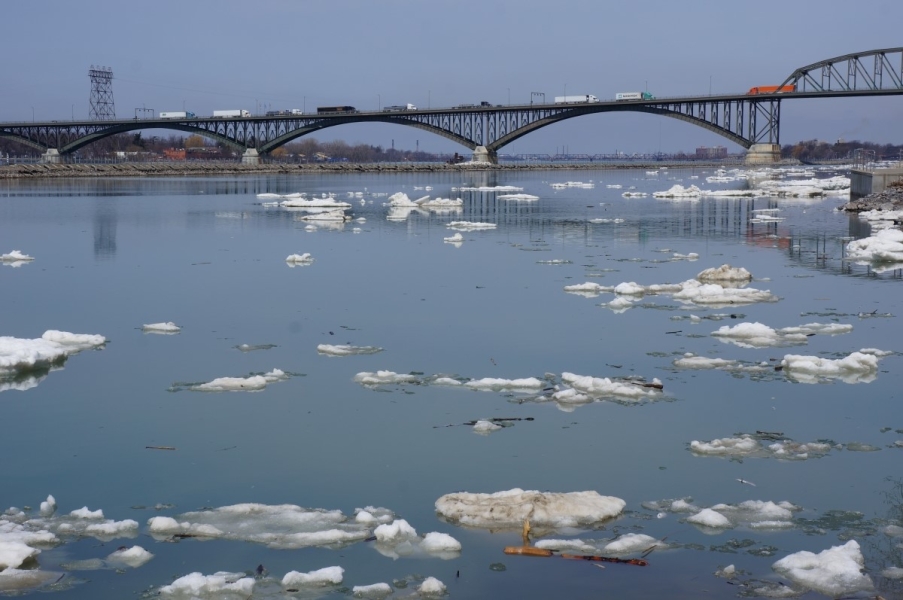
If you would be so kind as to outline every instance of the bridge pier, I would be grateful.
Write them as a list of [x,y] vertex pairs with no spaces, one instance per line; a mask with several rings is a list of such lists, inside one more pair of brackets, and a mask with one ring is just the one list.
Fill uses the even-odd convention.
[[242,164],[251,164],[255,165],[260,164],[260,158],[257,150],[253,148],[249,148],[245,150],[242,156],[241,161]]
[[472,162],[481,162],[485,163],[498,164],[497,152],[494,150],[490,150],[483,146],[478,146],[473,150]]
[[41,156],[41,163],[48,164],[55,164],[61,162],[61,157],[58,149],[50,148]]
[[748,165],[774,164],[781,160],[781,148],[779,144],[753,144],[748,150],[744,162]]

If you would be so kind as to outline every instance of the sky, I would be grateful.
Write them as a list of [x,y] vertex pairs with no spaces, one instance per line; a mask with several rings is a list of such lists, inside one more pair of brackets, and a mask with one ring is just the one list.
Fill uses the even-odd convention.
[[[132,119],[136,108],[152,108],[155,112],[189,110],[200,116],[221,109],[247,108],[250,112],[347,104],[365,110],[410,102],[422,108],[489,101],[495,104],[529,103],[533,92],[544,93],[548,102],[557,94],[589,94],[611,99],[616,92],[646,90],[658,96],[741,93],[756,85],[777,85],[798,67],[852,52],[903,46],[903,1],[876,0],[856,8],[847,0],[763,0],[753,3],[708,0],[621,2],[597,0],[419,0],[160,0],[142,3],[117,0],[5,0],[2,5],[3,35],[0,39],[0,122],[87,118],[90,92],[89,69],[93,64],[113,68],[116,116]],[[504,153],[546,153],[673,152],[723,144],[733,153],[740,147],[707,130],[671,118],[629,113],[595,115],[568,120],[533,132],[500,150]],[[781,102],[781,141],[854,139],[903,144],[903,96],[880,98],[802,100]],[[462,146],[419,129],[382,124],[357,124],[326,129],[315,138],[439,152],[464,151]]]

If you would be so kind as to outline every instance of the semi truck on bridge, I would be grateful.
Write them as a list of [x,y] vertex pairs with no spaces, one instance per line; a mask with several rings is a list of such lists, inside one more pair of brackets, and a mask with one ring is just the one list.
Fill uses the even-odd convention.
[[244,109],[236,109],[232,110],[213,110],[213,118],[225,118],[246,117],[250,117],[251,115],[249,111]]
[[616,101],[645,100],[654,100],[654,96],[647,92],[619,92],[621,93],[616,93],[615,98]]
[[557,96],[553,99],[555,103],[588,103],[599,102],[599,99],[593,95],[583,94],[585,95],[577,95]]
[[404,105],[388,106],[383,109],[384,112],[396,112],[409,110],[413,111],[414,110],[418,110],[416,106],[410,103]]
[[775,86],[760,86],[751,88],[747,94],[752,95],[778,93],[790,93],[796,91],[796,85]]
[[196,118],[195,113],[186,111],[162,111],[158,114],[160,119],[177,119]]

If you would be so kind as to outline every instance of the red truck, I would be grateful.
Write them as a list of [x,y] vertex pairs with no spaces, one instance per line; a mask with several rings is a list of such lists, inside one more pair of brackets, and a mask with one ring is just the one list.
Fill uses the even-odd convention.
[[748,92],[748,95],[768,94],[779,93],[788,93],[796,91],[796,85],[790,84],[792,85],[776,86],[760,86],[751,88]]

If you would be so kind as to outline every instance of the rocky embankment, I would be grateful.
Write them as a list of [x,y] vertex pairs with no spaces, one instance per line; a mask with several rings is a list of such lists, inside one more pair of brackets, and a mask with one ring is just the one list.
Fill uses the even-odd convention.
[[903,181],[890,184],[884,191],[871,194],[856,200],[852,200],[840,207],[840,210],[855,212],[859,212],[875,210],[884,211],[899,211],[903,210]]
[[55,177],[152,177],[278,174],[294,174],[314,172],[350,173],[355,172],[373,173],[392,172],[452,172],[496,170],[505,171],[538,170],[600,170],[630,168],[643,169],[676,168],[725,166],[723,163],[665,163],[661,162],[620,164],[606,163],[578,163],[509,164],[497,165],[486,163],[441,164],[433,163],[372,163],[364,164],[342,163],[294,164],[271,163],[254,165],[231,162],[160,162],[156,163],[70,164],[23,164],[0,166],[0,179]]

